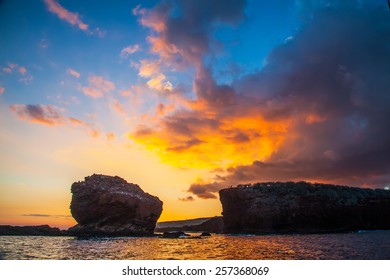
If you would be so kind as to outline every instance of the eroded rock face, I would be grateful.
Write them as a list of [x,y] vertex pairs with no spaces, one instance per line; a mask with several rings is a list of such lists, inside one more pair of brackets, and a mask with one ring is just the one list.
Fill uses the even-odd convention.
[[162,202],[156,197],[144,192],[138,185],[129,183],[117,176],[94,175],[85,178],[85,181],[72,183],[71,191],[73,195],[70,207],[72,215],[78,223],[75,227],[68,229],[71,234],[83,236],[120,236],[149,235],[153,234],[156,223],[162,211]]
[[320,184],[311,184],[304,182],[295,183],[291,182],[283,183],[259,183],[252,185],[240,186],[221,190],[219,194],[223,209],[224,233],[304,233],[341,232],[359,230],[390,229],[390,191],[355,188],[340,186]]

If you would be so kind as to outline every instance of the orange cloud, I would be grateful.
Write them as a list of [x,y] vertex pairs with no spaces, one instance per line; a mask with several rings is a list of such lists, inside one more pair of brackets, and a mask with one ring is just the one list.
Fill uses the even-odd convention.
[[0,95],[4,93],[5,92],[5,88],[0,86]]
[[72,25],[76,25],[80,30],[87,31],[88,29],[88,25],[82,21],[77,13],[74,13],[67,10],[62,6],[55,0],[44,0],[47,6],[49,11],[57,15],[60,19],[64,20]]
[[69,68],[68,67],[67,71],[69,74],[73,76],[73,77],[80,78],[81,74],[80,76],[80,73],[73,69]]
[[70,117],[66,119],[68,120],[67,121],[71,123],[72,125],[76,126],[80,126],[86,128],[87,134],[94,138],[99,138],[101,133],[92,125],[81,120],[74,118]]
[[154,127],[140,126],[130,137],[139,143],[143,144],[148,149],[155,152],[161,157],[162,161],[178,167],[187,168],[209,168],[228,167],[243,164],[249,164],[258,159],[265,160],[269,158],[272,154],[283,142],[286,136],[288,122],[282,120],[271,122],[264,120],[261,116],[255,115],[243,115],[239,116],[233,115],[218,119],[210,117],[210,118],[202,116],[203,111],[193,111],[173,114],[172,116],[162,118]]

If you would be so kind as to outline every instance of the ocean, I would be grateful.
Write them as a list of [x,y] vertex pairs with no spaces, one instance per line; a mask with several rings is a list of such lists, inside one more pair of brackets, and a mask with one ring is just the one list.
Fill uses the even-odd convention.
[[[168,239],[153,237],[134,237],[79,239],[74,237],[9,236],[0,236],[0,259],[13,260],[38,259],[79,260],[106,260],[110,259],[125,260],[168,260],[172,259],[183,260],[234,260],[245,259],[252,260],[256,259],[267,260],[348,260],[352,259],[367,260],[390,260],[390,231],[364,231],[355,233],[330,234],[294,235],[265,235],[261,236],[235,235],[223,235],[215,234],[209,237]],[[199,234],[191,233],[195,236]]]

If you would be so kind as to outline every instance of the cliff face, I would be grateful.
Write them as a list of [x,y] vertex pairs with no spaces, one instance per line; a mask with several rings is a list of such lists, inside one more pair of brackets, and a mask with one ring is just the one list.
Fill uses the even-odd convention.
[[295,183],[290,182],[286,183],[261,183],[224,189],[219,192],[223,209],[224,229],[225,233],[294,233],[337,232],[359,230],[390,229],[390,191],[382,190],[365,189],[321,184],[311,184],[303,182]]
[[153,234],[156,223],[162,211],[162,202],[156,197],[146,193],[137,185],[128,183],[123,179],[117,176],[94,175],[85,178],[85,181],[73,183],[71,189],[73,195],[70,207],[72,215],[78,223],[75,227],[68,229],[69,233],[74,235],[87,236],[91,235],[114,236],[149,235]]

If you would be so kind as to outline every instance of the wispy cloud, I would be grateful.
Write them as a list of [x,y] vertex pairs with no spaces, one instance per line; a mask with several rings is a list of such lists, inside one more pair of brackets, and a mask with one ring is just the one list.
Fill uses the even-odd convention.
[[84,31],[88,31],[88,25],[81,20],[79,15],[77,13],[71,12],[66,9],[62,6],[55,0],[44,0],[47,6],[49,11],[57,15],[60,19],[64,20],[70,24],[76,26],[80,29]]
[[106,79],[101,76],[100,76],[93,75],[88,78],[89,86],[87,87],[81,87],[81,91],[86,95],[90,96],[94,98],[100,98],[104,96],[104,93],[107,93],[111,91],[115,90],[115,85],[113,82]]
[[100,90],[107,93],[108,92],[114,90],[115,90],[115,84],[112,82],[106,79],[101,76],[99,76],[91,75],[88,80],[91,85]]
[[139,66],[139,70],[138,75],[145,78],[151,77],[160,74],[160,64],[158,61],[146,60],[141,60]]
[[9,67],[5,67],[1,69],[3,70],[3,72],[10,74],[12,73],[12,69]]
[[193,196],[189,196],[182,198],[178,198],[178,200],[185,202],[191,202],[195,200]]
[[139,66],[139,71],[138,75],[141,77],[145,78],[149,78],[149,79],[146,83],[149,88],[152,89],[159,91],[172,91],[173,87],[171,82],[167,80],[167,77],[161,72],[160,67],[160,62],[156,60],[141,60]]
[[15,63],[9,63],[7,67],[3,67],[2,70],[6,73],[12,75],[15,73],[19,73],[19,77],[20,77],[19,81],[26,83],[28,83],[32,81],[33,80],[33,76],[30,74],[25,66],[21,66]]
[[38,123],[53,126],[59,125],[63,124],[65,120],[61,113],[59,108],[53,105],[33,105],[15,104],[10,106],[11,110],[17,114],[20,119],[34,123]]
[[106,137],[108,141],[112,141],[115,140],[116,136],[115,133],[111,132],[107,133],[106,132]]
[[109,107],[115,111],[119,114],[122,115],[126,115],[126,112],[121,103],[118,99],[112,98],[111,99],[109,103]]
[[95,138],[100,137],[100,133],[98,129],[93,125],[76,118],[64,116],[62,112],[62,109],[50,104],[46,105],[40,104],[35,105],[27,104],[14,104],[9,107],[20,119],[26,121],[30,123],[35,123],[43,125],[51,126],[51,127],[64,125],[68,125],[76,127],[80,127],[84,129],[91,137]]
[[59,218],[63,218],[67,219],[71,217],[71,215],[61,215],[45,214],[38,214],[32,213],[34,214],[23,214],[20,216],[29,217],[46,217]]
[[0,86],[0,95],[4,93],[5,92],[5,88]]
[[131,45],[126,47],[121,50],[120,55],[121,58],[125,58],[129,55],[137,52],[138,50],[139,52],[140,46],[137,44],[133,45]]
[[67,71],[71,76],[78,78],[80,78],[81,74],[80,76],[80,73],[75,70],[71,68],[68,68]]
[[82,87],[82,91],[85,95],[95,98],[99,98],[103,97],[104,93],[99,90],[91,87]]
[[27,71],[28,70],[24,67],[22,66],[18,68],[18,72],[22,75],[25,75]]

